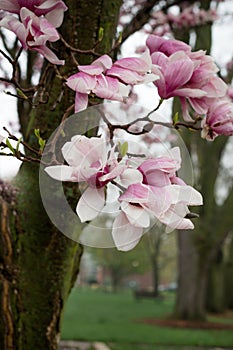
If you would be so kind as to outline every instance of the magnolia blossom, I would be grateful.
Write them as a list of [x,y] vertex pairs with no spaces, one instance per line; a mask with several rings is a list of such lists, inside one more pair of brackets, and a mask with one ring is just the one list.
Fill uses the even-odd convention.
[[79,72],[71,76],[67,80],[67,85],[76,92],[75,103],[75,113],[85,109],[88,104],[88,95],[93,92],[97,97],[123,102],[128,96],[131,88],[125,84],[133,85],[142,83],[146,83],[157,80],[159,76],[151,72],[154,68],[148,50],[139,58],[135,57],[120,59],[113,64],[111,58],[107,55],[102,56],[87,66],[78,66]]
[[46,18],[42,17],[38,17],[31,11],[26,8],[21,8],[20,13],[20,21],[13,15],[8,15],[3,18],[0,22],[0,26],[5,28],[14,32],[20,41],[24,49],[29,49],[34,50],[38,52],[42,55],[50,62],[54,64],[64,64],[64,61],[58,59],[56,55],[46,46],[47,41],[52,42],[59,40],[59,35],[57,31],[54,27]]
[[192,120],[189,112],[190,106],[198,115],[202,115],[206,114],[213,100],[217,98],[222,97],[226,94],[227,86],[220,78],[216,76],[218,69],[212,58],[209,56],[202,50],[195,52],[191,52],[191,47],[183,42],[171,39],[165,39],[154,35],[150,35],[147,40],[147,45],[151,51],[152,62],[160,68],[156,72],[161,78],[153,84],[157,86],[159,95],[164,98],[180,96],[184,120]]
[[111,68],[107,70],[106,74],[117,78],[124,83],[132,85],[144,83],[148,83],[159,79],[159,75],[153,74],[153,69],[154,67],[148,50],[147,48],[141,57],[135,57],[123,58],[118,60],[113,64]]
[[155,52],[160,52],[164,53],[168,57],[174,53],[178,51],[182,51],[187,53],[191,52],[191,47],[185,43],[181,41],[172,39],[166,39],[162,37],[154,35],[150,35],[147,39],[146,44],[149,49],[151,54]]
[[66,84],[72,89],[76,91],[75,104],[75,113],[83,110],[87,108],[88,102],[88,95],[92,92],[98,97],[122,102],[128,96],[130,89],[129,87],[119,82],[119,80],[115,78],[109,77],[104,74],[108,68],[111,68],[112,64],[111,58],[107,55],[104,55],[91,63],[93,64],[86,66],[78,66],[79,72],[69,77]]
[[191,59],[182,51],[179,51],[168,57],[161,52],[157,52],[152,54],[152,59],[153,63],[159,66],[156,71],[160,78],[155,84],[157,86],[160,97],[165,99],[176,96],[186,96],[201,97],[206,95],[206,93],[200,89],[196,88],[196,89],[189,88],[185,85],[189,82],[194,71],[194,65]]
[[210,107],[207,114],[206,118],[202,122],[202,137],[208,140],[213,140],[219,135],[233,136],[233,104],[226,100],[216,100]]
[[130,250],[137,244],[141,237],[145,228],[150,226],[151,219],[155,219],[172,229],[193,229],[193,223],[186,216],[189,212],[188,205],[202,205],[202,195],[190,186],[186,185],[184,181],[177,176],[177,172],[180,168],[181,164],[180,149],[176,147],[169,151],[169,154],[153,159],[146,159],[135,169],[125,158],[119,162],[114,148],[109,149],[102,138],[95,137],[89,138],[80,135],[76,135],[62,147],[62,154],[67,164],[46,167],[45,170],[49,176],[60,181],[85,182],[87,187],[78,202],[76,210],[81,222],[93,220],[104,209],[105,202],[106,185],[111,182],[123,192],[119,197],[119,212],[114,221],[112,229],[112,234],[116,247],[120,250]]
[[59,0],[0,0],[0,9],[6,11],[16,14],[20,14],[21,8],[26,8],[34,13],[37,17],[44,15],[49,22],[55,27],[59,27],[63,21],[64,13],[67,9],[67,7],[63,1]]
[[81,182],[86,182],[88,186],[80,198],[76,208],[76,211],[79,217],[82,222],[88,221],[94,219],[102,210],[105,204],[105,185],[118,176],[123,172],[124,166],[118,162],[113,149],[109,150],[105,142],[102,138],[95,137],[89,138],[79,135],[77,135],[72,138],[70,142],[65,143],[62,149],[62,154],[68,165],[59,165],[46,167],[45,170],[52,178],[62,181]]
[[112,234],[115,244],[119,250],[130,250],[138,243],[143,233],[144,228],[149,227],[151,217],[160,221],[160,222],[173,229],[193,229],[193,223],[185,217],[189,212],[188,205],[202,205],[202,195],[190,186],[186,185],[180,178],[176,176],[176,171],[180,168],[181,162],[179,148],[173,148],[170,152],[171,156],[165,156],[154,159],[149,159],[143,162],[138,169],[142,176],[142,181],[129,185],[127,189],[119,198],[121,205],[121,211],[114,221]]

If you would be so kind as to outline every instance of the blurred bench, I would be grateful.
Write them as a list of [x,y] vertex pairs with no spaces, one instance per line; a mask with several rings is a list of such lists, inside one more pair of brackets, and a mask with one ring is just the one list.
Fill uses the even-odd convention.
[[134,296],[136,300],[142,299],[153,298],[161,298],[161,296],[160,296],[156,293],[152,291],[144,290],[135,290],[134,292]]

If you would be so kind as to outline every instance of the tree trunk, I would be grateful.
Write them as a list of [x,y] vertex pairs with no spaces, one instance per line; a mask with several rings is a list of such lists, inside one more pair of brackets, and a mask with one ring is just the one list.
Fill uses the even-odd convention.
[[176,304],[175,313],[175,317],[180,319],[195,320],[203,320],[205,317],[205,306],[208,271],[208,265],[207,261],[203,262],[199,265],[197,252],[193,240],[193,235],[189,232],[181,229],[178,233],[178,245],[179,249],[178,262],[178,287]]
[[[0,350],[57,350],[61,317],[64,305],[78,273],[82,247],[57,231],[51,223],[43,207],[40,196],[38,176],[39,177],[38,165],[24,163],[13,185],[2,184],[0,191],[0,230],[1,234],[0,257]],[[100,47],[98,47],[99,53],[110,49],[115,35],[118,15],[121,1],[110,2],[106,0],[100,1],[83,1],[70,0],[65,2],[69,8],[62,27],[62,35],[69,43],[81,49],[91,49],[97,41],[100,26],[104,28],[104,37]],[[53,68],[49,68],[51,72],[48,76],[45,87],[49,97],[49,103],[33,110],[21,103],[19,105],[19,117],[24,138],[32,145],[34,141],[33,128],[39,128],[43,138],[47,139],[59,124],[62,116],[72,102],[70,93],[65,93],[56,110],[52,108],[60,95],[63,83],[59,78]],[[75,68],[71,63],[71,58],[62,43],[55,45],[60,58],[66,58],[66,66],[60,69],[64,75],[68,71],[70,75]],[[90,63],[93,57],[88,55],[78,57],[79,64]],[[73,191],[73,200],[78,200]],[[45,63],[44,68],[51,65]]]
[[233,236],[232,236],[230,244],[229,253],[228,258],[225,264],[224,272],[224,276],[225,284],[224,282],[225,288],[225,304],[227,308],[233,309],[233,277],[232,279],[233,273]]
[[158,263],[156,262],[154,262],[153,267],[153,292],[156,297],[159,295],[158,287],[159,285],[159,274]]
[[210,272],[208,278],[208,283],[206,299],[206,306],[208,311],[218,313],[223,312],[225,308],[224,291],[225,293],[224,272],[224,266],[222,249],[219,249],[216,258],[211,265]]

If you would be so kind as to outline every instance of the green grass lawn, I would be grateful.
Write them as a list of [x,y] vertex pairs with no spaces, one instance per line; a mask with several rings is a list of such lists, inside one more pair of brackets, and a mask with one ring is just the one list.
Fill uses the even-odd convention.
[[[152,350],[154,343],[162,348],[157,347],[156,350],[164,350],[163,346],[169,346],[166,350],[177,350],[177,346],[233,347],[233,331],[219,330],[177,329],[154,326],[143,324],[140,320],[144,318],[166,318],[172,311],[174,298],[168,296],[163,300],[147,300],[135,301],[131,293],[125,293],[113,294],[90,290],[74,289],[71,295],[65,311],[62,332],[62,338],[65,339],[95,341],[103,341],[107,343],[114,343],[112,350]],[[217,322],[224,321],[221,317]]]

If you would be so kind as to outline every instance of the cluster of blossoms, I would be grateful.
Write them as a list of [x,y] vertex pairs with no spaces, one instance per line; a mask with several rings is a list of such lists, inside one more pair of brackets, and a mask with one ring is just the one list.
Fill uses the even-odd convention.
[[[221,134],[229,136],[233,134],[233,107],[227,94],[227,86],[222,79],[217,76],[218,69],[211,56],[206,55],[205,51],[201,50],[194,52],[191,51],[191,47],[185,43],[174,39],[166,39],[155,35],[151,35],[147,38],[145,51],[141,57],[132,57],[119,59],[114,64],[108,55],[103,55],[88,66],[78,66],[79,72],[71,76],[67,80],[67,85],[76,92],[75,107],[75,111],[78,112],[86,108],[88,104],[88,94],[93,93],[98,97],[122,102],[127,98],[131,87],[137,84],[152,82],[157,87],[159,96],[163,99],[167,99],[177,96],[180,98],[184,120],[190,122],[196,119],[203,118],[202,125],[203,131],[201,136],[211,141],[217,136]],[[214,112],[218,109],[218,113]]]
[[62,0],[36,0],[32,1],[24,0],[0,0],[0,26],[13,32],[19,39],[23,48],[36,51],[46,58],[51,63],[60,65],[64,64],[64,60],[59,60],[52,50],[46,46],[47,42],[56,42],[60,37],[56,29],[58,27],[63,23],[64,12],[68,9]]
[[163,35],[166,33],[171,33],[175,29],[188,28],[203,25],[214,21],[218,18],[216,10],[212,9],[206,10],[197,8],[193,6],[190,6],[183,9],[180,13],[176,14],[169,10],[166,14],[162,11],[154,11],[152,14],[150,22],[149,21],[150,27],[149,32],[155,34],[159,35]]
[[[118,189],[118,213],[113,222],[112,235],[117,248],[121,250],[131,250],[139,241],[145,229],[149,228],[152,220],[156,220],[172,229],[193,229],[193,224],[187,216],[189,212],[189,206],[202,204],[202,198],[199,192],[185,183],[176,175],[181,166],[181,161],[179,148],[173,148],[169,154],[156,158],[144,159],[134,167],[126,155],[120,154],[116,147],[108,147],[104,139],[96,137],[88,138],[78,134],[63,146],[62,153],[67,164],[45,167],[47,174],[56,180],[86,183],[87,187],[78,202],[76,210],[81,222],[93,220],[102,212],[106,203],[106,192],[110,183]],[[113,62],[110,56],[105,54],[88,65],[78,65],[78,72],[67,78],[66,85],[76,92],[75,103],[75,113],[87,108],[89,95],[95,95],[101,98],[124,102],[129,96],[133,86],[140,84],[153,83],[157,90],[161,100],[179,97],[186,126],[193,125],[201,120],[202,137],[211,140],[220,135],[233,135],[233,106],[230,100],[232,92],[217,75],[218,69],[212,58],[202,50],[193,53],[190,46],[178,40],[167,39],[154,35],[149,35],[141,57],[122,58]],[[59,40],[57,29],[61,24],[67,7],[62,0],[0,0],[0,26],[14,32],[21,43],[23,49],[35,50],[53,64],[64,64],[46,44]],[[177,25],[196,25],[211,20],[204,12],[195,13],[192,9],[186,9],[178,19],[168,14],[165,20]],[[138,0],[136,5],[141,6],[144,1]],[[5,139],[0,135],[0,144]],[[214,13],[209,14],[214,17]]]
[[153,74],[154,67],[148,50],[147,49],[141,57],[122,58],[113,63],[111,58],[107,55],[102,56],[87,66],[78,66],[79,72],[71,76],[67,80],[67,85],[76,92],[75,105],[75,113],[85,109],[88,104],[88,95],[93,92],[97,97],[123,102],[128,97],[130,90],[130,86],[151,82],[159,78],[158,75]]
[[77,214],[82,222],[92,220],[98,216],[105,206],[106,186],[111,182],[119,188],[120,194],[118,199],[119,203],[119,210],[113,224],[112,235],[117,248],[121,250],[128,250],[133,248],[141,238],[144,229],[149,228],[151,219],[155,219],[173,229],[193,229],[193,223],[186,216],[189,212],[188,205],[202,205],[202,196],[193,188],[185,184],[176,174],[181,165],[180,151],[178,147],[174,148],[166,155],[159,157],[146,159],[134,168],[126,156],[120,157],[115,147],[108,147],[104,139],[96,137],[89,138],[80,135],[76,135],[62,147],[63,157],[68,165],[58,165],[45,167],[45,171],[53,178],[60,181],[85,182],[87,187],[78,202],[76,209]]
[[[202,126],[204,130],[202,136],[210,140],[221,134],[229,136],[233,134],[233,106],[227,95],[227,86],[222,79],[217,76],[218,69],[211,56],[206,55],[205,51],[201,50],[194,52],[191,51],[191,47],[183,42],[172,39],[165,39],[154,35],[150,35],[147,40],[146,44],[150,51],[153,65],[159,67],[153,71],[161,78],[154,82],[158,90],[159,96],[165,99],[177,96],[180,98],[183,114],[184,121],[192,121],[192,117],[203,117]],[[218,109],[218,113],[214,112]],[[190,114],[191,110],[192,116]]]

